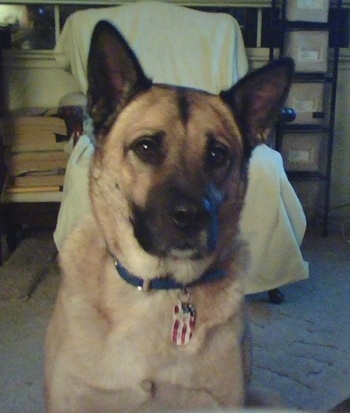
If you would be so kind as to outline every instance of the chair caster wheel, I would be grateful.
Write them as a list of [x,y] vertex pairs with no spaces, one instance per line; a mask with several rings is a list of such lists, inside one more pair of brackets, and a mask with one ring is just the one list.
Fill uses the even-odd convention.
[[284,301],[284,297],[282,293],[279,289],[273,289],[268,291],[268,296],[271,303],[276,304],[280,304]]

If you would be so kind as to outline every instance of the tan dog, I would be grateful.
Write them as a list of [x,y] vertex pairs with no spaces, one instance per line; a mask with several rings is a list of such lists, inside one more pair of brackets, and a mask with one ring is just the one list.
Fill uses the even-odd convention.
[[83,220],[66,241],[60,255],[63,279],[46,340],[46,410],[51,413],[126,412],[152,410],[239,407],[246,404],[250,365],[249,350],[243,311],[243,294],[240,280],[246,270],[246,252],[239,239],[239,218],[246,190],[248,157],[260,134],[273,125],[280,112],[291,82],[293,64],[290,59],[279,60],[246,77],[230,90],[216,96],[200,91],[163,85],[154,85],[145,77],[138,61],[120,34],[108,22],[99,22],[93,34],[88,62],[90,114],[94,122],[97,145],[90,173],[90,195],[94,215]]

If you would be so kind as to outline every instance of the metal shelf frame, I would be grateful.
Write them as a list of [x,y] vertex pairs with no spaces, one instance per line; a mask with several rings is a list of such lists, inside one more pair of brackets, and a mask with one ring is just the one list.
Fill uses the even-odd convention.
[[[295,132],[306,133],[327,133],[327,144],[326,163],[324,166],[325,173],[318,172],[298,171],[287,171],[287,175],[291,181],[320,181],[325,185],[324,190],[323,204],[322,231],[323,235],[327,237],[329,230],[330,196],[333,148],[335,126],[337,87],[340,43],[341,35],[341,30],[340,26],[336,25],[332,27],[327,23],[320,23],[300,21],[292,22],[286,21],[286,6],[287,0],[271,0],[271,7],[275,12],[271,13],[272,19],[271,26],[283,37],[279,49],[279,56],[284,55],[284,36],[287,31],[294,30],[322,30],[328,31],[332,34],[334,44],[332,48],[333,52],[333,58],[329,60],[328,74],[308,73],[295,73],[294,82],[323,83],[329,83],[331,88],[328,121],[325,127],[309,124],[298,125],[288,124],[280,122],[276,129],[275,144],[276,150],[281,151],[283,143],[283,136],[285,132],[291,133]],[[337,16],[341,16],[343,4],[343,0],[337,0],[330,3],[333,11]],[[275,47],[270,47],[269,55],[271,61],[275,56]]]

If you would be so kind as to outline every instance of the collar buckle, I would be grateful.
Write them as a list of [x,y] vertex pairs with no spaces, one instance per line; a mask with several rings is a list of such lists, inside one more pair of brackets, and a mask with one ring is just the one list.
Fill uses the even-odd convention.
[[150,291],[150,288],[151,280],[147,279],[142,279],[142,285],[137,287],[137,288],[139,291],[148,292]]

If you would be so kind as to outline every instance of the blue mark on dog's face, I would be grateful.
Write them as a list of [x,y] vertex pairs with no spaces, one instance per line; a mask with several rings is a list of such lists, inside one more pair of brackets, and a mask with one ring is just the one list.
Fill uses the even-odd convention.
[[207,193],[203,200],[203,205],[205,209],[208,213],[210,217],[210,224],[208,230],[208,248],[210,252],[214,251],[216,247],[218,241],[219,235],[219,220],[218,215],[220,206],[225,201],[225,196],[223,192],[214,187],[214,185],[209,185]]

